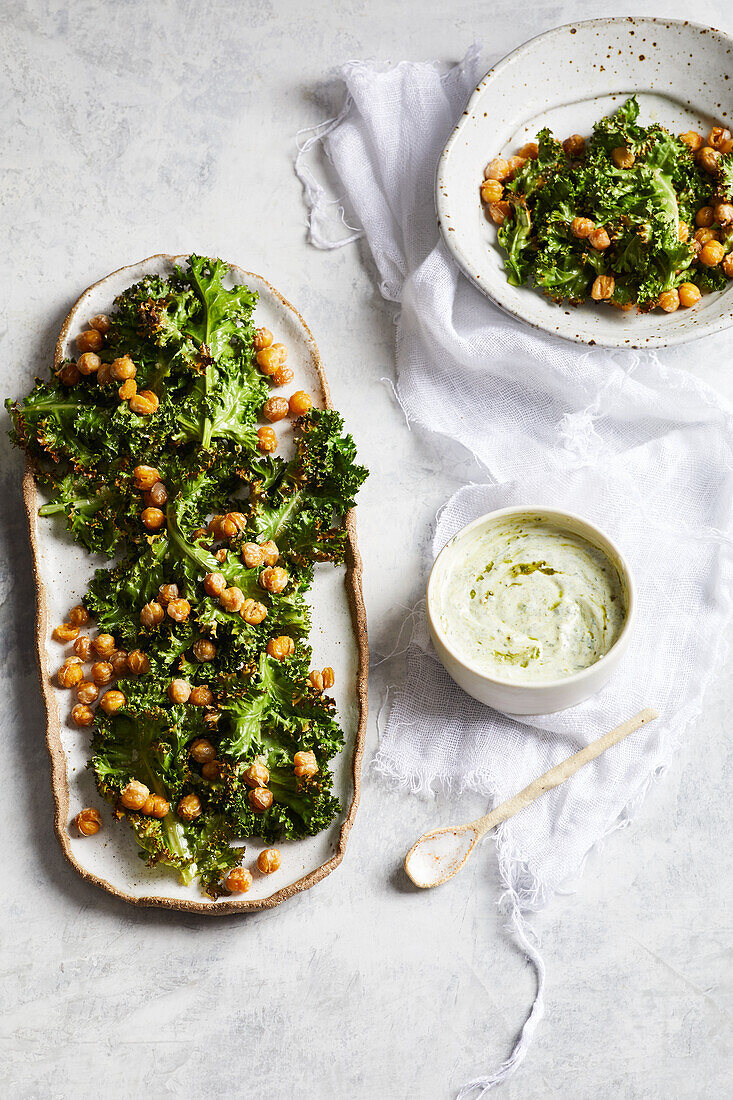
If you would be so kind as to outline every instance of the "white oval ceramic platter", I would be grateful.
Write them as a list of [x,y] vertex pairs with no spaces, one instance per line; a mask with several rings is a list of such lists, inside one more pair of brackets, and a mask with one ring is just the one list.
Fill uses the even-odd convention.
[[594,20],[561,26],[529,41],[494,66],[475,89],[439,160],[436,178],[436,206],[440,229],[447,247],[468,278],[503,310],[533,326],[575,341],[609,347],[655,347],[682,343],[733,325],[733,286],[704,298],[697,307],[672,314],[623,312],[591,303],[577,306],[555,305],[531,287],[512,287],[506,280],[495,228],[482,208],[478,191],[486,163],[496,155],[510,156],[547,125],[560,140],[576,132],[589,136],[594,121],[616,109],[630,94],[638,95],[642,124],[660,123],[676,134],[692,128],[704,134],[717,122],[730,126],[733,109],[733,41],[721,31],[691,23],[660,19],[630,17]]
[[[366,623],[361,591],[361,562],[357,551],[353,513],[348,518],[349,543],[346,567],[318,564],[310,599],[313,623],[311,635],[314,667],[333,666],[336,680],[333,691],[347,744],[334,762],[335,789],[344,810],[331,827],[315,837],[280,843],[282,867],[269,877],[256,873],[249,893],[213,901],[204,896],[197,882],[187,887],[178,882],[175,872],[145,867],[130,829],[112,820],[111,809],[96,791],[91,772],[86,767],[90,734],[69,724],[73,693],[59,689],[51,678],[71,649],[51,640],[51,631],[81,599],[95,568],[110,564],[73,543],[62,520],[39,519],[37,511],[44,499],[27,469],[24,487],[37,587],[37,650],[41,685],[47,709],[47,732],[55,805],[55,829],[65,855],[84,878],[131,903],[210,913],[226,913],[271,907],[322,879],[341,862],[358,804],[360,769],[366,721],[367,650]],[[271,329],[277,340],[287,345],[294,378],[286,393],[306,389],[319,407],[332,406],[316,343],[298,312],[263,278],[233,266],[232,277],[259,293],[254,321]],[[85,291],[69,313],[57,344],[55,361],[74,356],[74,338],[94,314],[112,311],[114,297],[148,273],[169,274],[174,262],[185,263],[185,257],[156,256],[121,269]],[[93,838],[80,838],[72,824],[75,814],[84,806],[97,806],[102,814],[103,830]],[[292,430],[287,420],[277,425],[278,451],[286,456],[292,447]],[[244,864],[251,868],[264,844],[247,840]]]

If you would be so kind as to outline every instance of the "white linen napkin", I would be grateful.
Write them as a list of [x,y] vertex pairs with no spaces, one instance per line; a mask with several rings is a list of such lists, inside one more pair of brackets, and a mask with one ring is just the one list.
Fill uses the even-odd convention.
[[[474,47],[461,64],[443,74],[435,64],[400,64],[388,70],[353,61],[341,70],[346,93],[344,110],[319,133],[372,252],[384,297],[401,304],[397,337],[398,396],[409,419],[463,443],[486,468],[486,483],[466,485],[451,498],[438,518],[433,547],[435,554],[460,527],[491,509],[513,504],[554,506],[582,514],[606,530],[626,554],[638,583],[638,619],[629,653],[606,689],[583,705],[555,715],[514,720],[476,703],[452,683],[433,653],[421,614],[407,653],[408,675],[395,690],[375,765],[382,773],[412,790],[483,791],[495,804],[647,704],[659,708],[661,720],[632,736],[501,827],[496,836],[501,873],[515,930],[538,971],[537,998],[512,1055],[499,1069],[466,1085],[459,1096],[482,1095],[517,1069],[542,1013],[543,964],[522,913],[545,905],[561,882],[580,870],[588,853],[607,833],[628,820],[698,714],[706,687],[722,660],[733,591],[731,492],[733,488],[733,412],[718,395],[688,374],[668,367],[659,354],[594,350],[537,333],[499,312],[461,275],[439,240],[433,204],[434,173],[440,151],[484,68]],[[319,247],[334,247],[324,236],[330,209],[300,156],[299,167],[311,207],[311,240]],[[729,363],[733,340],[715,338],[717,353]]]

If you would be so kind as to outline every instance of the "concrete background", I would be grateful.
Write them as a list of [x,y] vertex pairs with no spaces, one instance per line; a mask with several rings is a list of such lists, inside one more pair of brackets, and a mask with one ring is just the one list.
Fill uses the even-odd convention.
[[[300,187],[292,172],[296,131],[324,117],[314,89],[333,67],[350,58],[457,60],[477,38],[488,64],[530,36],[571,19],[628,12],[616,2],[537,2],[519,10],[515,0],[468,0],[452,9],[441,0],[319,2],[51,2],[33,1],[5,7],[1,14],[0,142],[2,146],[2,393],[19,397],[48,363],[60,321],[81,289],[115,268],[157,251],[217,253],[265,275],[301,309],[321,348],[334,395],[373,474],[361,497],[359,521],[374,668],[369,756],[377,740],[375,716],[394,666],[377,662],[396,646],[400,623],[423,586],[422,557],[434,511],[470,471],[434,441],[409,430],[382,377],[393,375],[393,308],[378,296],[369,259],[357,246],[325,254],[307,247]],[[487,845],[453,886],[426,896],[410,890],[398,870],[403,852],[424,828],[481,810],[481,804],[426,803],[388,790],[368,775],[346,862],[329,880],[271,913],[209,920],[131,909],[81,882],[64,862],[54,838],[41,706],[33,657],[33,595],[20,494],[21,459],[2,435],[0,448],[3,541],[0,550],[0,674],[2,678],[0,800],[4,816],[0,1029],[0,1070],[8,1095],[14,1098],[179,1096],[440,1099],[505,1057],[533,995],[533,975],[501,926],[493,850]],[[611,837],[575,888],[536,919],[548,965],[547,1017],[524,1068],[500,1093],[507,1100],[571,1097],[575,1100],[714,1100],[730,1094],[733,1066],[730,805],[730,687],[720,682],[673,769],[653,791],[632,828]],[[633,5],[633,13],[694,18],[733,31],[729,0],[703,0],[695,7],[669,0]],[[705,376],[733,398],[733,378],[710,365]]]

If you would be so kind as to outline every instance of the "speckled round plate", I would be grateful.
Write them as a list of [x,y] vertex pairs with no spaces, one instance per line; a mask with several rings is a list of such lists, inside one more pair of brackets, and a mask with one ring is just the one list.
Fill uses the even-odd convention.
[[682,343],[733,325],[733,283],[726,290],[705,296],[697,307],[670,314],[650,313],[642,316],[588,303],[581,306],[555,305],[531,287],[513,287],[507,282],[493,224],[486,217],[478,194],[485,164],[496,155],[510,155],[546,125],[561,139],[575,132],[590,134],[593,122],[612,111],[632,93],[639,97],[642,123],[658,122],[677,134],[690,128],[706,133],[715,122],[730,124],[733,107],[733,40],[719,31],[684,21],[631,17],[593,20],[559,27],[525,43],[490,70],[476,88],[439,161],[436,180],[436,203],[439,225],[446,245],[466,275],[503,310],[533,326],[575,341],[610,347],[655,347]]
[[[65,856],[83,878],[130,903],[211,914],[233,913],[272,907],[323,879],[341,862],[358,805],[361,763],[366,727],[368,658],[365,614],[361,590],[361,562],[357,548],[353,513],[348,516],[348,544],[346,566],[317,565],[309,600],[312,612],[311,640],[315,667],[332,666],[337,677],[333,693],[347,744],[333,762],[334,787],[344,810],[329,828],[314,837],[280,843],[282,866],[269,877],[256,872],[249,893],[211,901],[196,882],[184,886],[170,869],[145,867],[130,827],[112,820],[111,808],[100,798],[87,767],[90,734],[69,722],[73,693],[59,689],[52,677],[71,650],[51,639],[52,630],[82,597],[95,569],[110,563],[73,543],[62,521],[38,518],[42,498],[29,467],[23,482],[37,592],[37,654],[41,685],[47,712],[47,736],[55,808],[54,827]],[[317,406],[333,407],[316,342],[298,312],[262,277],[232,266],[230,276],[259,293],[254,322],[267,327],[289,348],[288,364],[294,371],[292,390],[307,389]],[[74,355],[74,338],[94,314],[111,311],[116,296],[147,274],[169,275],[174,262],[184,263],[186,258],[158,255],[115,272],[85,290],[64,321],[55,351],[55,364]],[[85,806],[99,807],[104,827],[95,837],[81,838],[72,824],[75,814]],[[287,455],[292,444],[290,424],[284,422],[278,426],[279,453]],[[244,864],[251,868],[265,844],[247,840]]]

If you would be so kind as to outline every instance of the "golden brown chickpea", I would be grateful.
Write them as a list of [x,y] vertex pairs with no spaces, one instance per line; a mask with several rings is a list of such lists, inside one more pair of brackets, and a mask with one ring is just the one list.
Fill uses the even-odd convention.
[[215,598],[219,597],[226,588],[226,578],[220,573],[215,573],[206,574],[203,582],[204,588],[207,594]]
[[245,868],[239,867],[231,870],[225,878],[224,883],[227,890],[231,893],[243,893],[249,891],[252,885],[253,879],[252,874]]
[[680,134],[680,140],[694,153],[701,149],[704,144],[704,138],[698,133],[694,131],[687,131],[687,132]]
[[85,837],[95,835],[100,831],[102,824],[102,820],[98,811],[93,808],[86,808],[79,812],[74,819],[75,825],[80,835]]
[[108,656],[108,661],[112,666],[115,677],[123,677],[128,671],[128,655],[126,651],[122,649],[116,649]]
[[273,345],[273,335],[271,331],[265,327],[256,329],[253,342],[254,349],[258,351]]
[[212,692],[208,685],[204,684],[199,684],[192,689],[189,701],[193,706],[207,707],[212,705],[214,697]]
[[99,693],[99,688],[91,681],[83,680],[77,685],[76,692],[78,702],[86,705],[90,705],[98,699]]
[[145,493],[144,500],[146,505],[150,507],[163,508],[168,500],[168,493],[163,481],[159,481],[154,484],[150,490]]
[[695,305],[701,298],[701,291],[694,283],[688,282],[679,285],[678,292],[680,303],[683,307],[690,307]]
[[125,787],[120,795],[120,803],[126,809],[134,811],[141,811],[150,795],[149,788],[139,780],[133,779]]
[[285,365],[281,365],[274,371],[270,377],[270,380],[274,386],[281,387],[291,382],[294,376],[292,370]]
[[190,603],[186,600],[181,598],[170,601],[166,608],[167,615],[175,621],[180,623],[188,619],[191,609]]
[[695,224],[699,227],[710,227],[714,220],[714,214],[712,206],[702,206],[697,212],[695,216]]
[[678,237],[681,243],[687,242],[689,238],[689,225],[681,220],[678,224]]
[[129,672],[134,675],[144,675],[150,671],[150,663],[146,654],[139,649],[135,649],[128,654],[127,663]]
[[610,239],[605,227],[598,227],[591,233],[588,239],[592,247],[598,251],[602,251],[606,249],[610,246]]
[[268,641],[266,649],[268,655],[274,659],[282,660],[290,656],[294,651],[294,640],[289,636],[282,636],[272,638]]
[[128,355],[115,359],[110,366],[112,377],[116,380],[121,382],[136,378],[136,366]]
[[128,401],[137,394],[137,385],[134,379],[128,379],[118,388],[118,395],[121,400]]
[[496,203],[492,203],[488,205],[488,210],[490,218],[496,225],[501,226],[511,211],[510,203],[503,201]]
[[733,252],[725,257],[722,264],[722,268],[727,278],[733,279]]
[[93,649],[100,657],[107,658],[115,650],[116,646],[115,638],[110,634],[102,633],[92,640],[91,644]]
[[225,563],[227,559],[227,552],[225,548],[221,548],[215,552],[214,556],[217,561],[221,564]]
[[276,450],[278,444],[276,435],[273,429],[269,427],[260,427],[257,431],[258,440],[256,445],[260,451],[266,453],[271,453]]
[[216,530],[216,537],[223,539],[231,539],[236,535],[238,529],[236,523],[227,516],[223,516],[220,520]]
[[103,347],[103,337],[101,333],[94,329],[90,329],[79,334],[76,338],[76,347],[81,352],[97,352]]
[[292,394],[289,401],[289,412],[292,417],[298,417],[307,413],[312,407],[312,400],[307,392],[300,390]]
[[237,613],[239,612],[244,602],[244,594],[238,587],[234,586],[225,589],[220,593],[219,600],[220,605],[225,611]]
[[214,515],[208,523],[206,529],[208,533],[214,536],[214,538],[220,538],[220,533],[219,529],[223,516],[221,515]]
[[335,677],[333,669],[329,666],[325,667],[322,671],[314,670],[309,674],[309,680],[312,686],[319,692],[329,689],[335,684]]
[[92,651],[91,642],[90,638],[87,636],[80,636],[74,641],[73,648],[74,653],[83,661],[87,661],[90,659]]
[[240,614],[243,620],[249,625],[258,625],[267,617],[267,610],[263,604],[252,599],[246,599],[240,610]]
[[714,211],[714,218],[717,223],[722,226],[730,226],[733,222],[733,204],[726,202],[716,204]]
[[261,372],[266,375],[270,375],[279,367],[285,364],[287,360],[287,348],[283,345],[278,343],[269,346],[258,351],[256,355],[256,360]]
[[538,158],[539,154],[539,147],[537,142],[531,141],[528,142],[519,149],[519,156],[524,158],[525,160],[529,159],[534,160]]
[[268,789],[259,787],[250,790],[248,796],[249,804],[254,813],[263,813],[271,807],[274,800],[272,792]]
[[204,663],[212,661],[215,657],[217,652],[216,647],[210,640],[203,638],[199,638],[193,645],[192,649],[195,659],[200,663]]
[[480,189],[481,200],[486,204],[499,202],[503,198],[504,190],[502,183],[499,180],[483,180]]
[[278,849],[274,848],[269,848],[262,851],[257,858],[257,867],[262,874],[269,874],[273,873],[279,869],[281,865],[281,855]]
[[289,581],[289,577],[287,571],[280,566],[266,567],[259,575],[258,580],[259,585],[272,594],[279,594],[285,589]]
[[566,156],[570,159],[578,159],[584,156],[586,145],[585,138],[579,134],[573,134],[562,142],[562,146]]
[[157,793],[149,795],[141,809],[141,811],[144,815],[160,819],[164,818],[170,810],[170,806],[167,800]]
[[506,179],[510,181],[514,179],[517,174],[526,163],[526,158],[519,155],[515,155],[508,158],[507,163],[509,171]]
[[183,820],[189,822],[194,820],[200,816],[202,812],[202,806],[198,796],[192,793],[184,796],[179,802],[177,808],[177,814]]
[[114,673],[113,667],[109,661],[99,661],[92,664],[90,674],[93,681],[97,686],[104,686],[112,681]]
[[710,174],[716,174],[721,154],[718,151],[706,146],[700,150],[697,156],[697,163],[702,169]]
[[221,779],[224,773],[224,765],[219,761],[215,761],[202,765],[202,776],[209,781],[215,782]]
[[75,363],[70,362],[65,364],[56,374],[62,384],[68,387],[72,387],[80,381],[81,375]]
[[595,231],[595,223],[590,219],[583,217],[575,217],[571,223],[570,229],[573,236],[579,239],[587,239]]
[[79,636],[79,627],[69,623],[64,623],[56,627],[52,634],[53,640],[64,643],[73,641]]
[[213,744],[205,739],[201,738],[196,740],[191,744],[189,752],[192,758],[196,763],[201,764],[209,763],[216,759],[216,750]]
[[499,156],[492,159],[486,166],[484,172],[484,178],[488,180],[503,181],[509,174],[509,164],[505,158]]
[[279,559],[279,551],[276,543],[272,540],[267,540],[259,545],[262,553],[264,566],[274,566]]
[[730,130],[719,126],[715,126],[709,131],[707,142],[711,148],[723,154],[727,154],[733,151],[733,137]]
[[96,314],[89,322],[89,327],[96,330],[104,335],[109,331],[111,324],[109,317],[104,314]]
[[630,150],[624,147],[617,147],[612,150],[611,156],[614,163],[619,169],[630,169],[634,164],[636,159],[634,153]]
[[197,528],[192,534],[192,540],[197,541],[206,538],[208,533],[205,528]]
[[718,231],[712,228],[701,228],[696,231],[694,239],[701,247],[710,240],[718,240]]
[[114,380],[111,373],[111,365],[103,361],[96,374],[97,383],[101,386],[111,385]]
[[661,309],[668,313],[674,312],[679,308],[680,302],[679,292],[673,288],[661,293],[658,300],[658,304]]
[[149,491],[157,482],[161,480],[160,474],[157,468],[145,465],[139,465],[134,468],[133,473],[135,484],[135,488],[141,491]]
[[266,400],[262,407],[262,414],[269,422],[277,422],[283,419],[288,413],[288,403],[286,399],[282,397],[274,396]]
[[141,514],[141,520],[146,529],[150,531],[160,531],[165,525],[166,519],[165,514],[162,510],[156,507],[146,507]]
[[149,390],[142,390],[130,399],[129,406],[132,412],[142,416],[152,415],[156,412],[159,406],[159,399],[155,393]]
[[613,276],[598,276],[592,285],[591,294],[592,299],[598,301],[610,299],[614,293],[615,283]]
[[123,692],[115,689],[110,689],[102,697],[99,704],[100,708],[108,715],[112,715],[116,713],[125,706],[127,701]]
[[251,788],[265,788],[269,782],[269,771],[265,765],[255,760],[243,773],[243,778],[246,785]]
[[168,686],[167,693],[170,701],[176,704],[183,704],[189,701],[191,693],[191,687],[187,681],[178,678],[171,681]]
[[707,267],[713,267],[718,265],[723,260],[725,253],[723,246],[718,240],[710,240],[704,244],[698,258],[700,263]]
[[101,365],[101,358],[93,352],[85,352],[77,359],[77,369],[83,376],[88,376],[97,372]]
[[58,685],[62,688],[67,689],[75,687],[81,683],[84,677],[83,669],[80,663],[70,663],[68,660],[57,672],[56,676]]
[[264,557],[260,545],[250,542],[242,544],[241,551],[241,556],[247,568],[256,568],[264,565]]
[[315,755],[311,750],[302,750],[295,753],[293,760],[293,770],[296,777],[306,779],[311,778],[318,773],[318,767]]
[[147,629],[151,629],[158,625],[163,621],[165,614],[163,607],[156,601],[151,601],[142,608],[140,615],[140,621],[142,626]]
[[82,704],[76,704],[72,709],[71,715],[73,723],[77,726],[82,728],[91,726],[94,721],[94,714],[89,706]]
[[90,618],[89,614],[83,605],[75,605],[69,612],[68,620],[72,625],[80,627],[87,624]]
[[160,585],[158,591],[158,602],[165,608],[171,601],[179,598],[179,592],[178,585],[174,583]]

